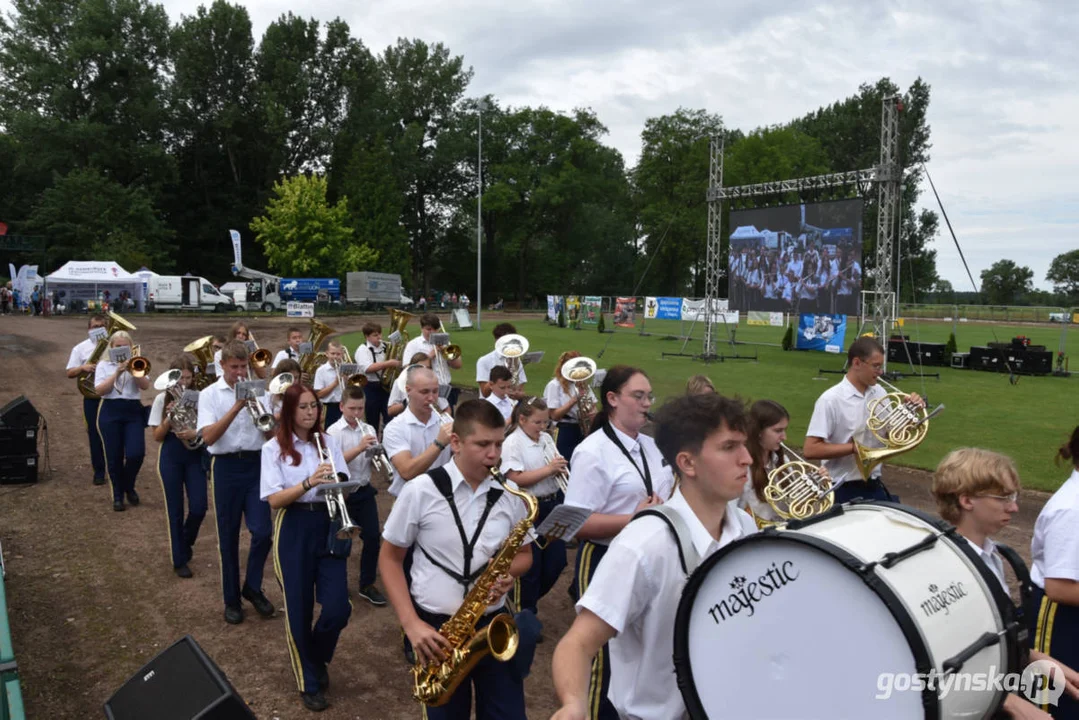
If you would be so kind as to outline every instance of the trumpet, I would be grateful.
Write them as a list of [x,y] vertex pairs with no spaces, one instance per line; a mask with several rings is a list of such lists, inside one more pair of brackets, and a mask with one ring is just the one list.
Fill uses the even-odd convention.
[[[339,522],[341,527],[334,533],[337,539],[342,540],[354,538],[359,529],[352,521],[347,510],[344,491],[348,487],[356,487],[359,481],[347,483],[330,483],[331,487],[320,487],[317,493],[325,497],[327,507],[331,520]],[[313,433],[321,464],[330,464],[332,471],[332,478],[337,479],[337,471],[333,456],[328,447],[324,446],[321,439],[322,433]]]
[[[543,450],[545,462],[550,463],[557,458],[562,458],[562,457],[548,434],[547,438],[549,442],[545,442]],[[569,473],[564,470],[557,472],[554,476],[560,490],[565,493],[568,488]]]
[[[763,491],[765,499],[775,512],[785,520],[793,519],[800,520],[827,511],[834,503],[833,490],[837,487],[827,473],[817,466],[809,463],[781,442],[780,446],[793,460],[785,463],[768,473],[768,482]],[[765,524],[758,519],[758,526]]]
[[866,408],[868,413],[865,430],[873,441],[879,442],[881,446],[873,447],[854,440],[855,454],[862,477],[868,480],[873,469],[887,458],[912,450],[926,438],[929,427],[929,419],[944,410],[944,405],[940,404],[931,410],[910,400],[910,396],[882,379],[877,380],[889,392],[871,401]]
[[442,412],[438,407],[437,403],[429,403],[432,412],[439,420],[440,424],[452,424],[454,421],[453,417],[447,413]]
[[237,383],[236,388],[237,399],[243,400],[255,426],[260,432],[269,433],[275,428],[277,422],[272,413],[266,412],[258,400],[258,395],[265,386],[264,382],[249,380],[245,382]]
[[141,355],[141,345],[137,345],[132,350],[132,354],[128,362],[127,372],[134,378],[141,378],[145,377],[150,373],[152,366],[151,361]]
[[343,390],[348,387],[365,387],[368,381],[366,374],[359,372],[353,372],[346,375],[342,373],[342,368],[355,365],[349,351],[346,347],[342,346],[344,357],[344,362],[340,363],[335,363],[334,367],[337,373],[338,387]]
[[365,435],[369,435],[376,438],[376,442],[367,448],[365,452],[366,456],[370,458],[372,469],[372,481],[377,479],[381,482],[388,483],[392,482],[393,474],[393,466],[385,451],[384,447],[378,442],[376,433],[372,431],[371,433],[365,432]]

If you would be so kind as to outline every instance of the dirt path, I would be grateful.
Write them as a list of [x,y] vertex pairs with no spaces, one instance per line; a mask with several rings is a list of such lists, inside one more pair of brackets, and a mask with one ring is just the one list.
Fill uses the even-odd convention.
[[[7,565],[8,603],[28,717],[58,719],[100,716],[102,703],[151,657],[185,634],[191,634],[225,673],[260,719],[307,717],[299,702],[286,653],[283,616],[263,620],[249,610],[242,626],[224,624],[212,506],[196,545],[192,580],[176,579],[169,562],[165,510],[156,469],[156,447],[147,433],[147,457],[137,484],[143,504],[122,514],[112,512],[109,487],[93,487],[78,391],[63,373],[71,347],[85,337],[85,319],[8,317],[0,319],[0,404],[24,393],[47,421],[50,475],[34,486],[0,486],[0,536]],[[374,608],[354,594],[354,610],[331,669],[333,706],[323,718],[418,718],[420,709],[410,698],[411,679],[400,649],[400,635],[391,608]],[[573,617],[566,572],[559,586],[540,604],[546,642],[540,645],[526,688],[530,718],[548,718],[556,706],[550,675],[551,652]],[[144,355],[153,359],[155,377],[181,345],[210,332],[224,332],[231,322],[220,318],[134,317]],[[1000,538],[1028,557],[1032,524],[1047,495],[1025,492],[1020,513]],[[926,472],[895,470],[885,474],[890,488],[911,506],[932,511]],[[289,321],[259,319],[255,326],[259,338],[277,338]],[[265,591],[280,606],[282,595],[267,563]],[[344,332],[358,329],[363,320],[343,318],[333,325]],[[391,496],[379,493],[381,518],[388,514]],[[358,552],[350,562],[350,583],[357,577]]]

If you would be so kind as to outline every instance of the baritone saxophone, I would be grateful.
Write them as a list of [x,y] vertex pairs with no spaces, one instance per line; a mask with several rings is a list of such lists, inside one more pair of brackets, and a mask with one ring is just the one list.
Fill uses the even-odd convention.
[[525,502],[529,513],[513,529],[486,569],[466,596],[457,612],[438,630],[449,642],[452,648],[443,662],[428,664],[418,661],[413,668],[414,680],[414,698],[425,705],[436,707],[445,704],[479,661],[489,654],[501,663],[514,658],[520,640],[514,620],[507,614],[499,614],[486,626],[477,631],[476,626],[488,607],[487,599],[494,584],[499,577],[508,573],[513,559],[526,540],[538,513],[538,502],[531,494],[512,487],[495,467],[490,469],[491,475],[501,484],[505,491]]

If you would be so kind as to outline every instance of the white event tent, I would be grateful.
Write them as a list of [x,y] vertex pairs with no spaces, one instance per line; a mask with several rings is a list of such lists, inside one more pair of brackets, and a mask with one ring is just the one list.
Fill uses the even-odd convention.
[[113,304],[122,291],[127,291],[135,302],[138,312],[145,312],[145,298],[143,278],[128,272],[113,261],[77,261],[73,260],[66,263],[56,271],[46,277],[47,292],[61,291],[64,304],[70,304],[72,300],[87,302],[99,302],[107,297]]

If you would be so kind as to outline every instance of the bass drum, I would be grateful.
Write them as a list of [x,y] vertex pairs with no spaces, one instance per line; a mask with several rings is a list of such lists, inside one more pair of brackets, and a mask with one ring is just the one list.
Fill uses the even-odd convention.
[[[990,718],[1002,705],[1006,693],[987,682],[989,677],[1020,670],[1021,627],[1010,599],[970,546],[951,526],[905,506],[878,502],[854,502],[804,521],[772,528],[726,546],[705,560],[688,580],[678,608],[673,654],[679,684],[690,718],[756,718],[809,720]],[[960,673],[942,681],[929,679],[947,668]],[[936,691],[948,683],[947,693]]]

